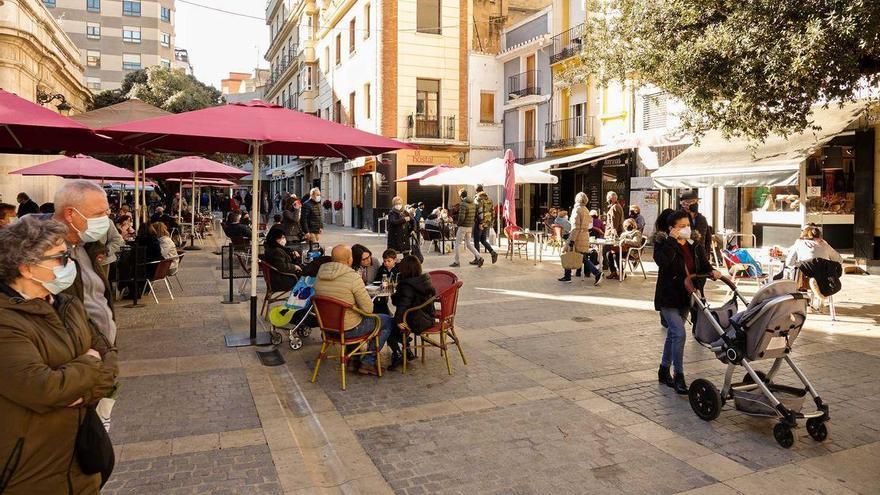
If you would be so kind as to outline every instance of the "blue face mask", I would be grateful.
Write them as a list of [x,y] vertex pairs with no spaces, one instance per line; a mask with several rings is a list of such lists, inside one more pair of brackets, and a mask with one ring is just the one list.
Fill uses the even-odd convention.
[[109,217],[105,215],[97,218],[88,218],[75,208],[74,209],[75,212],[85,219],[87,223],[86,230],[80,231],[74,227],[77,231],[81,240],[86,243],[95,242],[104,238],[108,231],[111,223]]
[[[54,295],[61,293],[72,285],[76,278],[77,274],[76,264],[69,260],[64,266],[58,266],[51,268],[55,278],[49,281],[43,281],[33,277],[31,278],[40,283],[48,291]],[[47,269],[51,269],[42,265],[35,265]]]

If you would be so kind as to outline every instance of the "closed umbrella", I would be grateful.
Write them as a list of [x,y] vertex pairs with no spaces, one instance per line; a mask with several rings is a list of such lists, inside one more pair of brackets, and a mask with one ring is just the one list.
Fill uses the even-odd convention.
[[[251,211],[259,212],[261,157],[265,154],[338,157],[352,159],[361,156],[374,155],[412,146],[388,138],[324,120],[314,116],[257,100],[244,103],[235,103],[189,112],[108,127],[101,130],[127,144],[156,150],[192,152],[220,152],[252,155],[252,199]],[[269,333],[256,334],[257,311],[258,235],[256,222],[252,222],[251,248],[253,255],[251,261],[250,333],[244,336],[226,336],[226,346],[263,345],[270,343]]]
[[10,172],[10,174],[15,174],[29,176],[54,176],[73,179],[90,179],[104,181],[129,181],[135,178],[133,172],[113,165],[86,155],[76,155],[72,157],[66,157]]

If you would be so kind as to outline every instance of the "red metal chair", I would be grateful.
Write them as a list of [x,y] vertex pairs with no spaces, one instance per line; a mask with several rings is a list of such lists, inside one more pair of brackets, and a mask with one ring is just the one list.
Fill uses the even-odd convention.
[[512,225],[505,227],[504,231],[508,241],[508,245],[506,254],[506,258],[513,259],[514,253],[521,258],[524,251],[526,260],[528,260],[528,240],[529,235],[524,232],[520,227]]
[[286,300],[291,290],[279,290],[273,286],[273,276],[288,276],[298,278],[299,274],[282,272],[269,264],[263,260],[259,260],[259,266],[261,271],[267,288],[264,296],[260,314],[264,318],[271,304]]
[[434,270],[428,272],[433,287],[438,294],[447,288],[455,284],[459,280],[457,275],[451,271],[443,270]]
[[[417,307],[409,309],[404,315],[403,343],[404,347],[403,358],[403,374],[407,368],[407,351],[409,347],[409,336],[413,335],[414,341],[412,346],[417,350],[421,349],[421,361],[425,363],[425,347],[437,347],[445,358],[448,374],[452,374],[451,365],[449,357],[449,346],[454,344],[457,348],[461,357],[463,364],[468,365],[459,338],[455,332],[454,321],[456,313],[459,290],[464,282],[456,280],[452,285],[438,291],[438,295],[433,299]],[[428,304],[434,304],[439,302],[439,311],[436,311],[434,326],[418,334],[413,333],[406,324],[408,314],[412,311],[419,310]]]
[[[346,369],[348,361],[353,357],[372,354],[376,355],[376,366],[380,377],[382,373],[380,356],[379,335],[381,327],[381,320],[378,315],[365,313],[352,304],[330,297],[314,295],[311,300],[322,334],[322,345],[310,382],[315,383],[321,362],[328,359],[340,359],[341,383],[342,390],[346,390]],[[371,318],[375,320],[375,327],[373,331],[360,337],[346,338],[345,334],[344,321],[346,310],[353,310],[364,318]],[[327,348],[334,345],[339,347],[339,354],[333,355],[327,355]],[[375,349],[371,351],[368,347],[369,340],[374,340]],[[354,346],[351,350],[347,350],[347,346]]]

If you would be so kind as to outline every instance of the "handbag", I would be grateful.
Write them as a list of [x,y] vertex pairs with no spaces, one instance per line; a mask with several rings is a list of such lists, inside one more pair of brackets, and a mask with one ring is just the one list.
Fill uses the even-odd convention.
[[583,254],[576,251],[571,248],[567,248],[565,252],[560,255],[562,267],[568,270],[575,269],[579,269],[583,267]]
[[102,487],[110,477],[115,464],[115,456],[111,440],[101,420],[94,407],[85,407],[85,416],[77,432],[74,447],[77,461],[83,473],[90,475],[100,473]]

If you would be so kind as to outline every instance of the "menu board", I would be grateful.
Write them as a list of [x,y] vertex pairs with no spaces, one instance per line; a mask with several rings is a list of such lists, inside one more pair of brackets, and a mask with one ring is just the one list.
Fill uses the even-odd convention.
[[552,207],[561,208],[561,186],[558,182],[555,184],[550,184],[550,206]]

